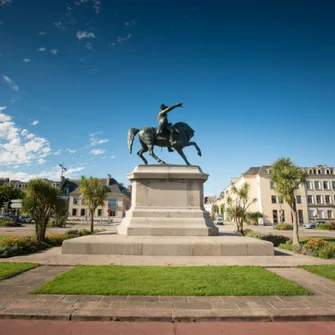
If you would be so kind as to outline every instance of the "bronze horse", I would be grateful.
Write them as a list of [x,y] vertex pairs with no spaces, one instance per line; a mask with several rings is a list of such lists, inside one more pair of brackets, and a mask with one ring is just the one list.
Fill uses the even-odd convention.
[[[139,134],[139,140],[143,148],[136,153],[142,159],[145,164],[148,164],[147,160],[144,158],[143,153],[149,151],[149,155],[153,157],[157,162],[163,164],[167,164],[156,156],[153,150],[154,146],[165,147],[169,148],[169,152],[174,150],[171,150],[171,145],[168,134],[158,135],[156,133],[156,128],[152,127],[147,127],[142,129],[130,128],[128,132],[128,147],[131,154],[134,138],[138,132]],[[184,160],[187,165],[191,165],[187,159],[182,149],[185,147],[193,145],[196,149],[199,156],[201,156],[201,151],[196,142],[190,142],[190,140],[194,135],[194,130],[190,126],[183,122],[178,122],[172,126],[176,143],[172,146],[179,154]]]

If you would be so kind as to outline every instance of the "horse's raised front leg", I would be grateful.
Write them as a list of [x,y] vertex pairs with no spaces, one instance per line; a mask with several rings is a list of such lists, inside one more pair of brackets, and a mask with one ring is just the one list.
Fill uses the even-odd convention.
[[187,165],[191,165],[187,159],[186,156],[181,148],[175,148],[179,154],[184,160]]
[[164,161],[157,157],[153,151],[153,145],[148,145],[149,153],[149,155],[153,157],[157,162],[163,164],[167,164]]
[[196,149],[199,156],[202,156],[201,150],[200,149],[196,142],[188,142],[184,145],[186,146],[190,146],[193,145]]
[[143,153],[148,151],[148,148],[142,147],[142,149],[137,152],[137,154],[143,161],[146,165],[148,164],[147,160],[144,158]]

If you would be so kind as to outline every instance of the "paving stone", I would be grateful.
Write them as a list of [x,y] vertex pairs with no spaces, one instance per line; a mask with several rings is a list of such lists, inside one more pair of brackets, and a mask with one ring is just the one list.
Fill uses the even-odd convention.
[[2,319],[6,318],[17,319],[35,319],[58,320],[69,320],[73,309],[68,310],[64,309],[44,309],[46,308],[41,309],[13,308],[7,308],[7,309],[0,311],[0,318]]
[[172,311],[170,310],[164,311],[166,310],[134,310],[113,310],[103,311],[99,310],[95,311],[79,310],[72,313],[71,319],[75,321],[145,321],[168,322],[172,322]]
[[279,301],[290,302],[306,302],[309,296],[282,296],[278,296]]
[[334,309],[318,309],[314,310],[310,309],[308,310],[302,310],[304,311],[298,310],[279,310],[271,311],[270,313],[272,321],[335,321],[335,314]]
[[291,309],[289,310],[300,309],[307,309],[307,305],[306,307],[303,303],[297,302],[271,302],[270,304],[276,309],[280,310]]
[[234,311],[228,310],[199,310],[195,311],[185,310],[173,310],[173,322],[189,322],[212,321],[271,321],[271,317],[268,311],[262,310],[256,310],[244,311],[238,310]]
[[145,307],[145,303],[143,302],[112,302],[110,308],[114,309],[125,310],[133,309],[136,310],[144,309]]
[[39,302],[31,300],[14,300],[8,304],[6,308],[23,308],[32,309],[36,308],[41,309],[58,309],[65,308],[72,309],[75,303],[74,302],[70,303],[60,303],[54,302],[56,303],[48,302]]
[[211,304],[209,303],[200,302],[198,303],[188,303],[178,302],[174,302],[173,304],[173,308],[176,309],[181,310],[179,309],[195,310],[200,309],[198,310],[213,309]]
[[170,301],[170,303],[166,302],[165,303],[161,302],[149,302],[144,304],[145,305],[144,308],[147,309],[163,309],[167,310],[170,309],[170,311],[173,307],[173,305]]
[[103,302],[95,301],[77,301],[79,302],[75,302],[74,307],[75,309],[92,310],[104,310],[109,309],[112,303]]
[[245,300],[250,301],[248,302],[267,303],[272,301],[276,302],[281,301],[279,296],[244,296]]
[[223,301],[220,296],[187,296],[187,301],[191,303],[194,302],[203,302],[208,303],[221,302]]
[[160,302],[184,302],[186,303],[188,301],[186,296],[160,296]]
[[211,303],[213,309],[224,310],[238,310],[240,309],[236,303],[230,302],[224,303],[226,302],[215,302]]
[[94,301],[99,302],[102,300],[103,296],[95,295],[66,295],[62,300],[62,302],[71,302],[73,301],[78,302],[76,301],[85,302],[89,302]]
[[61,301],[65,296],[66,295],[48,294],[18,294],[13,298],[15,299],[28,300],[41,301],[41,302],[45,301],[56,302]]
[[[271,304],[267,302],[250,302],[248,301],[244,303],[238,303],[237,306],[242,310],[258,310],[262,309],[269,310],[273,310],[275,309],[272,304]],[[272,302],[275,304],[276,304],[276,302]]]
[[115,301],[115,302],[119,301],[122,302],[126,302],[128,298],[128,296],[106,296],[102,297],[102,298],[101,302],[107,302],[111,303]]
[[221,298],[223,302],[228,302],[241,303],[245,302],[247,298],[243,296],[220,296],[220,298]]
[[144,302],[159,302],[159,296],[128,296],[128,297],[127,301]]
[[[307,308],[312,309],[330,309],[334,307],[330,304],[320,301],[322,302],[303,302],[303,303]],[[335,308],[334,311],[335,313]],[[335,305],[335,302],[334,303]]]

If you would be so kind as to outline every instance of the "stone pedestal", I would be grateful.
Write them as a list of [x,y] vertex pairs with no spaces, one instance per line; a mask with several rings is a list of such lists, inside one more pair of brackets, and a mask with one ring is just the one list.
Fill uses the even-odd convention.
[[214,224],[208,213],[204,210],[204,202],[203,184],[208,179],[208,175],[202,172],[198,166],[170,165],[141,165],[136,167],[132,173],[127,175],[132,184],[132,204],[130,209],[122,221],[117,230],[118,234],[126,235],[147,236],[207,236],[218,235],[218,229]]

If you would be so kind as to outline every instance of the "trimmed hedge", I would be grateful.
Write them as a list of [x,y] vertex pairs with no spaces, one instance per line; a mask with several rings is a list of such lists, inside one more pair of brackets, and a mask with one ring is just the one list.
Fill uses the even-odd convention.
[[22,224],[18,222],[12,221],[14,220],[4,219],[0,219],[0,227],[22,227]]
[[285,236],[280,235],[264,234],[259,233],[249,229],[245,231],[245,236],[256,238],[263,240],[272,242],[274,245],[276,247],[283,243],[290,241],[290,238]]
[[279,224],[274,227],[275,230],[293,230],[293,226],[294,225],[290,224],[282,223],[284,224]]
[[316,227],[317,230],[335,230],[335,223],[326,223],[322,224],[318,224]]

